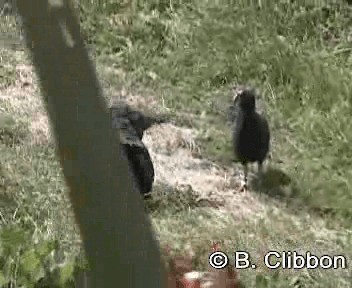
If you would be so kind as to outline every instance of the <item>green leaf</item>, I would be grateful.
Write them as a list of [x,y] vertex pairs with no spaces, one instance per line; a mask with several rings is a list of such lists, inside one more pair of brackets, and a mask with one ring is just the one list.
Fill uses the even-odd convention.
[[58,241],[54,240],[52,241],[44,241],[37,245],[36,250],[37,253],[40,258],[42,259],[48,256],[49,256],[50,253],[58,248]]
[[7,282],[8,284],[8,281],[5,276],[3,272],[1,270],[0,273],[0,287],[3,287]]
[[26,233],[21,229],[14,227],[5,227],[0,230],[0,239],[2,246],[4,250],[4,256],[9,255],[11,255],[18,251],[21,245],[25,244],[26,240]]
[[21,276],[21,280],[27,282],[32,283],[37,281],[44,276],[44,271],[43,269],[41,260],[35,250],[31,249],[31,250],[25,252],[20,261],[20,265],[19,270]]
[[73,279],[73,275],[75,267],[75,264],[72,262],[67,262],[60,270],[59,281],[59,285],[62,286],[66,284],[66,283],[72,279]]

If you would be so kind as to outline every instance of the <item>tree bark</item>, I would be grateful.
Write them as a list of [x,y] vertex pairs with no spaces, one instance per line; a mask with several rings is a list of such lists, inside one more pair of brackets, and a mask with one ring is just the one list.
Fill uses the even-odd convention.
[[39,80],[42,94],[53,130],[64,175],[69,188],[69,194],[91,269],[91,287],[150,287],[154,288],[166,287],[166,274],[161,260],[159,247],[154,235],[149,217],[145,214],[142,200],[138,191],[132,190],[138,185],[132,185],[133,179],[128,172],[127,159],[121,147],[118,132],[112,129],[110,116],[92,63],[89,58],[80,34],[78,19],[73,10],[72,3],[56,0],[55,5],[49,5],[48,0],[17,0],[17,7],[23,21],[27,47],[31,52],[34,64]]

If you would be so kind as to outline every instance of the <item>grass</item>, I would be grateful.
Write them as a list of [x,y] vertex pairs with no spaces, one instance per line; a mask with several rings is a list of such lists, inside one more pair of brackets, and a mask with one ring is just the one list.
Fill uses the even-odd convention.
[[[170,114],[180,126],[190,126],[199,132],[197,142],[201,148],[201,156],[222,165],[235,165],[231,149],[230,130],[225,124],[226,116],[224,112],[231,99],[229,89],[234,83],[251,84],[260,89],[266,105],[273,137],[271,168],[287,175],[289,182],[274,184],[277,173],[268,178],[266,186],[253,193],[253,198],[260,207],[253,217],[233,218],[229,211],[201,206],[192,195],[179,193],[175,196],[163,193],[166,187],[156,185],[155,190],[161,196],[147,205],[161,242],[169,244],[176,251],[181,252],[191,246],[196,255],[195,262],[200,270],[205,268],[211,242],[219,240],[226,251],[247,250],[256,260],[269,250],[309,250],[319,254],[344,254],[351,259],[352,253],[351,223],[352,219],[352,171],[350,167],[352,133],[350,128],[352,63],[351,52],[352,22],[348,16],[352,11],[348,6],[333,4],[319,5],[313,1],[298,1],[293,4],[285,1],[259,6],[240,4],[229,5],[227,1],[190,1],[180,4],[151,1],[147,4],[136,3],[133,12],[107,0],[103,9],[85,6],[81,13],[82,30],[89,45],[95,49],[95,57],[100,78],[105,88],[122,87],[134,94],[151,95],[166,106]],[[37,98],[28,101],[30,113],[21,110],[21,99],[14,100],[9,97],[0,97],[0,111],[12,114],[18,124],[1,130],[1,179],[0,192],[6,204],[1,206],[1,226],[16,225],[28,231],[36,241],[59,240],[62,250],[70,256],[77,254],[77,235],[67,208],[64,184],[51,141],[34,145],[30,129],[34,114],[40,110],[38,91],[29,90]],[[248,287],[337,287],[350,287],[349,271],[279,271],[277,274],[260,266],[254,274],[252,270],[241,270],[241,278]],[[1,94],[8,93],[7,87],[15,86],[18,78],[14,66],[20,62],[13,51],[1,49],[2,75]]]
[[[269,6],[260,9],[236,6],[223,8],[219,5],[194,3],[189,7],[185,5],[173,11],[155,12],[153,16],[148,15],[145,6],[133,20],[133,26],[127,26],[129,34],[120,27],[107,31],[104,38],[97,28],[91,40],[100,43],[101,39],[107,40],[103,57],[128,71],[130,86],[145,85],[160,93],[167,106],[177,111],[187,112],[198,116],[203,112],[208,116],[196,126],[203,132],[202,142],[207,155],[223,160],[229,158],[228,132],[221,128],[224,123],[224,115],[216,104],[229,102],[228,87],[234,82],[255,84],[260,88],[268,105],[272,129],[279,148],[274,149],[274,158],[284,161],[289,174],[300,183],[301,196],[313,206],[332,206],[339,209],[349,209],[347,198],[348,185],[338,173],[347,173],[343,163],[348,157],[349,130],[347,117],[339,117],[349,112],[350,61],[347,34],[349,21],[343,11],[335,7],[329,13],[318,6],[291,6],[279,5],[276,10]],[[337,37],[338,44],[332,44],[328,37]],[[288,137],[290,145],[281,145]],[[103,28],[107,23],[101,20],[100,24]],[[314,197],[321,192],[325,197]],[[346,157],[336,157],[342,152]],[[323,181],[314,181],[318,176]],[[124,43],[132,43],[126,48]]]

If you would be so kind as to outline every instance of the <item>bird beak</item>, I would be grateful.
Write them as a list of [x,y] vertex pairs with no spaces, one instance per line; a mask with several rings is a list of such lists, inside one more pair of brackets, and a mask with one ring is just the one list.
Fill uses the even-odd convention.
[[238,96],[242,93],[243,93],[244,89],[243,88],[238,86],[234,86],[232,89],[233,93],[234,93],[233,100],[235,102]]

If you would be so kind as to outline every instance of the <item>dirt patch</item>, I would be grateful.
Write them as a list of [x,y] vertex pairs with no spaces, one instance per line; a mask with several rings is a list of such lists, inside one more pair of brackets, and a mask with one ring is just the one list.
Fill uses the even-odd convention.
[[[154,162],[156,174],[156,181],[178,188],[182,186],[190,186],[203,198],[216,198],[224,201],[232,213],[241,218],[245,215],[249,217],[263,209],[263,205],[259,203],[252,193],[239,193],[239,178],[238,171],[233,169],[220,167],[205,159],[196,158],[202,153],[195,140],[198,132],[193,129],[175,126],[169,123],[153,127],[146,132],[144,140],[149,149]],[[30,133],[30,140],[33,145],[48,143],[51,139],[48,118],[40,96],[34,71],[30,65],[21,64],[16,66],[16,80],[14,84],[1,92],[0,99],[4,101],[7,110],[28,121]],[[113,93],[109,88],[105,94],[114,96],[108,97],[108,103],[111,104],[119,100],[124,100],[137,109],[159,111],[165,108],[152,96],[133,95],[124,89]]]
[[[252,193],[243,193],[239,192],[240,188],[239,174],[237,169],[225,168],[219,166],[205,159],[198,159],[193,156],[193,151],[198,147],[195,140],[197,135],[197,131],[187,128],[177,127],[171,124],[164,124],[150,128],[146,133],[144,140],[149,149],[154,163],[156,176],[156,182],[161,182],[177,188],[181,186],[189,185],[195,191],[203,198],[215,198],[223,200],[231,214],[237,218],[249,217],[263,210],[265,208]],[[185,145],[185,143],[193,143],[190,145]]]

